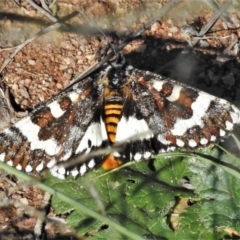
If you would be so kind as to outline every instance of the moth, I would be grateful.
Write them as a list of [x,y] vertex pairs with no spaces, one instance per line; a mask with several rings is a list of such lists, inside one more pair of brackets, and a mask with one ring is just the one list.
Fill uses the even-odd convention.
[[[181,148],[193,150],[205,147],[222,139],[227,136],[229,132],[233,130],[235,124],[240,124],[240,110],[227,101],[208,94],[204,92],[151,72],[139,70],[122,61],[113,63],[102,67],[87,77],[68,88],[47,102],[35,108],[31,113],[9,128],[0,133],[0,160],[18,169],[28,172],[40,172],[46,169],[50,169],[51,173],[60,178],[69,174],[75,177],[84,175],[88,171],[95,168],[102,167],[107,170],[114,168],[129,161],[147,160],[157,153],[172,151],[177,148]],[[121,148],[105,155],[97,156],[71,167],[56,167],[56,163],[68,161],[76,156],[89,153],[100,148],[110,148],[120,144]]]

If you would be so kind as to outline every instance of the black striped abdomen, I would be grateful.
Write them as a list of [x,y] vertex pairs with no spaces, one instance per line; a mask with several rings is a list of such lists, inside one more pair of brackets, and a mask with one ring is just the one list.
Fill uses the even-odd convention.
[[117,126],[120,120],[123,106],[121,103],[115,102],[109,102],[104,106],[105,120],[105,124],[109,142],[112,144],[114,144],[116,140],[116,138]]

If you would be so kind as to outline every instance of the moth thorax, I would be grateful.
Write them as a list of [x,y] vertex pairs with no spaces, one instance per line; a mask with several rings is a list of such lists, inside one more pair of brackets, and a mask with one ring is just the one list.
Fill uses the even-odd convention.
[[108,75],[107,75],[109,80],[108,85],[108,87],[112,89],[121,88],[124,86],[127,80],[127,77],[125,69],[121,68],[111,68],[108,73]]

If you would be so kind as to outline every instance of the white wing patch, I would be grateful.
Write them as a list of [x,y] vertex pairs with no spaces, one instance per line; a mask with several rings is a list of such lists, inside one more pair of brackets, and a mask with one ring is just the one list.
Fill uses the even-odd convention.
[[55,177],[61,179],[65,179],[65,175],[63,175],[58,172],[59,168],[59,166],[55,166],[52,168],[50,168],[50,173]]
[[54,101],[48,105],[49,109],[50,107],[51,113],[53,116],[53,117],[58,118],[62,116],[62,115],[66,112],[62,110],[58,102],[56,101]]
[[65,168],[60,166],[58,169],[58,173],[62,175],[65,175],[66,173],[66,169]]
[[182,147],[186,144],[180,139],[176,139],[176,144],[178,147]]
[[210,139],[210,141],[214,142],[215,140],[216,142],[216,136],[212,135]]
[[227,121],[226,122],[226,128],[229,132],[230,131],[233,129],[233,124],[231,122]]
[[54,158],[49,161],[51,162],[48,162],[47,166],[48,168],[52,168],[56,163],[56,159]]
[[32,172],[33,169],[32,168],[30,165],[27,165],[25,169],[26,172],[29,173],[27,172]]
[[77,102],[79,98],[79,94],[78,93],[73,91],[74,92],[70,92],[68,96],[71,100],[73,103]]
[[203,122],[201,118],[205,115],[210,104],[216,97],[215,97],[203,92],[199,92],[199,96],[198,97],[194,103],[192,103],[191,107],[193,111],[193,114],[191,118],[187,119],[177,119],[176,123],[175,123],[173,128],[171,131],[172,134],[176,136],[183,136],[186,132],[188,130],[193,127],[197,125],[201,127],[203,127]]
[[142,154],[138,153],[137,152],[134,156],[134,160],[136,161],[140,161],[142,158]]
[[220,129],[220,136],[222,137],[226,135],[226,132],[224,130]]
[[143,155],[144,159],[149,159],[151,156],[152,155],[151,152],[146,151]]
[[[101,121],[100,123],[93,122],[87,129],[82,139],[81,140],[79,145],[76,150],[75,154],[82,153],[85,149],[85,153],[89,153],[92,147],[93,146],[100,147],[103,141],[108,139],[105,126],[102,120]],[[90,147],[89,145],[90,142]]]
[[153,86],[156,90],[160,92],[162,89],[163,84],[167,83],[165,81],[161,81],[155,80],[153,82]]
[[177,85],[175,86],[174,86],[172,90],[172,94],[170,96],[166,97],[169,101],[173,102],[179,99],[180,94],[182,87]]
[[157,137],[158,141],[159,141],[165,145],[169,145],[171,142],[167,140],[166,139],[163,135],[159,134]]
[[16,167],[16,169],[21,170],[22,170],[22,167],[19,163]]
[[209,141],[205,138],[202,138],[200,141],[200,142],[202,145],[206,145],[208,142]]
[[61,157],[60,161],[65,161],[69,159],[71,157],[72,153],[72,149],[69,150],[69,151],[64,154],[65,155]]
[[[169,101],[173,102],[179,99],[180,94],[181,90],[184,87],[177,85],[175,85],[172,90],[172,94],[170,96],[166,97]],[[160,92],[161,91],[163,86],[166,82],[167,81],[162,81],[154,80],[153,82],[153,86],[156,90]]]
[[74,178],[78,176],[79,175],[79,171],[76,169],[74,169],[70,171],[71,174]]
[[188,141],[189,146],[193,148],[197,146],[197,142],[195,140],[191,139]]
[[2,161],[3,162],[5,158],[6,154],[4,152],[0,154],[0,161]]
[[129,141],[138,139],[141,140],[145,139],[149,139],[153,137],[153,133],[149,127],[144,119],[139,120],[134,117],[130,117],[127,119],[124,117],[122,117],[119,122],[118,125],[116,135],[116,142],[129,142]]
[[91,170],[95,165],[95,163],[94,159],[91,159],[88,164],[88,166]]
[[42,171],[43,167],[43,162],[41,162],[36,168],[37,173],[38,172]]
[[234,108],[235,112],[230,112],[231,117],[234,124],[240,124],[240,111],[236,108],[233,106],[233,110]]
[[15,124],[15,126],[28,140],[31,144],[30,148],[33,150],[39,149],[44,150],[48,155],[53,156],[58,154],[61,148],[61,146],[53,139],[49,139],[45,141],[41,140],[39,140],[38,136],[39,130],[40,132],[40,127],[32,122],[30,118],[31,117],[26,117]]
[[87,169],[86,164],[83,164],[80,168],[80,175],[82,176],[86,173]]

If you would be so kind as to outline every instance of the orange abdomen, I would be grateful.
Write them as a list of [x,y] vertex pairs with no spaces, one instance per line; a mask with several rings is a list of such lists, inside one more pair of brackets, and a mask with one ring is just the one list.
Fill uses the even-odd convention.
[[115,103],[109,103],[104,106],[105,118],[105,124],[108,137],[109,142],[112,144],[114,144],[116,140],[117,125],[118,125],[121,116],[121,112],[123,107],[121,104]]

